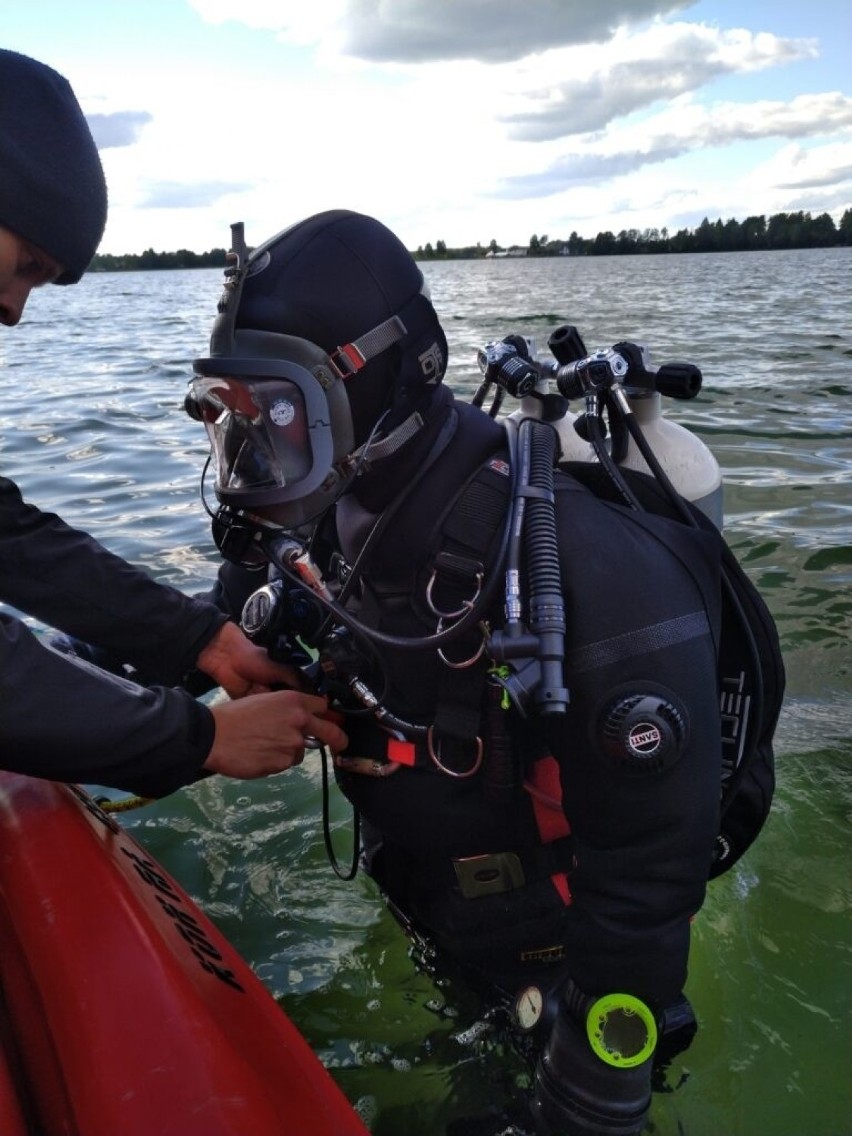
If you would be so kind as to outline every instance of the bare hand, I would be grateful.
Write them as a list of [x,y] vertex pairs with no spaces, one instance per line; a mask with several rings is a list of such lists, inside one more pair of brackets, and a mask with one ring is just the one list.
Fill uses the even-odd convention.
[[232,698],[237,699],[250,694],[269,691],[271,687],[283,685],[302,690],[303,684],[301,673],[298,668],[273,662],[264,649],[251,642],[236,624],[229,622],[223,625],[197,657],[196,666],[215,681]]
[[345,749],[348,743],[347,735],[327,717],[328,707],[324,698],[295,691],[278,691],[255,695],[235,701],[216,704],[211,707],[216,727],[214,742],[203,768],[208,771],[240,779],[252,779],[280,772],[300,763],[303,759],[307,738],[315,738],[335,752]]

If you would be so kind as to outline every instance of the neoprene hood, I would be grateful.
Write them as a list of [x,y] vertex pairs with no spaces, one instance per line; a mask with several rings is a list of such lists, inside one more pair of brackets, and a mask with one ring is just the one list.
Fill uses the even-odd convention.
[[346,385],[352,415],[356,445],[363,442],[383,413],[391,406],[393,425],[428,386],[440,383],[447,365],[446,339],[428,295],[421,271],[401,241],[379,220],[347,210],[332,210],[313,215],[278,234],[251,255],[235,321],[235,328],[274,332],[305,339],[329,353],[359,338],[392,316],[400,317],[407,332],[399,343],[371,360]]

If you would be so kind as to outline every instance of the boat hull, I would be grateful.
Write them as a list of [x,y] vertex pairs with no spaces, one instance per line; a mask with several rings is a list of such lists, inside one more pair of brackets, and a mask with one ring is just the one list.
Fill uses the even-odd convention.
[[312,1050],[253,972],[179,885],[126,831],[77,788],[0,772],[0,1129],[6,1136],[84,1133],[88,1136],[274,1136],[303,1133],[310,1136],[365,1136],[368,1131]]

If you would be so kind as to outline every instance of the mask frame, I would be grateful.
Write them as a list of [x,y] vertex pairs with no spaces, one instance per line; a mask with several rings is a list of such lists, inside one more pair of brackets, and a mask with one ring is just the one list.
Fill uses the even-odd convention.
[[[234,334],[234,355],[195,360],[186,407],[191,416],[205,422],[217,466],[215,493],[220,503],[239,510],[255,510],[276,505],[276,522],[296,525],[330,502],[345,474],[354,443],[351,413],[344,384],[329,356],[314,344],[300,338],[269,332],[239,331]],[[308,469],[289,483],[228,485],[233,469],[223,458],[224,444],[208,414],[204,413],[203,404],[217,389],[217,381],[242,387],[249,403],[257,412],[257,421],[253,423],[256,440],[268,439],[267,450],[283,457],[284,442],[275,445],[276,426],[269,416],[269,406],[264,404],[264,385],[268,383],[270,397],[283,390],[282,382],[292,385],[300,395]],[[252,444],[252,433],[246,428],[245,444]],[[279,472],[286,464],[283,459],[273,467]]]

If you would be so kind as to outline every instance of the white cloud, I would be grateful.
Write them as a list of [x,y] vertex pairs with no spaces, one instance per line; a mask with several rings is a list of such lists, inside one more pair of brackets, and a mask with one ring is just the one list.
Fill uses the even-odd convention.
[[234,21],[256,29],[271,30],[300,44],[315,44],[321,41],[326,33],[345,19],[348,0],[313,0],[308,5],[299,0],[189,0],[189,4],[205,22],[216,24]]
[[151,116],[148,112],[128,111],[122,111],[108,114],[93,113],[87,116],[87,121],[96,145],[102,150],[117,147],[130,146],[137,142],[142,128],[151,121]]
[[762,183],[775,186],[780,191],[799,191],[828,186],[844,186],[848,205],[852,202],[852,140],[818,146],[805,147],[797,143],[787,144],[751,172],[750,177],[757,184]]
[[[726,31],[701,25],[677,24],[659,25],[638,34],[619,33],[609,44],[589,58],[577,51],[556,54],[545,68],[538,66],[524,74],[524,80],[535,84],[516,93],[525,107],[503,116],[513,138],[540,141],[601,130],[614,119],[704,87],[724,75],[751,72],[814,56],[818,50],[814,40],[785,40],[767,33],[755,34],[739,29]],[[541,86],[541,73],[556,75],[568,74],[569,78]]]
[[255,28],[266,28],[293,42],[320,44],[331,39],[341,53],[372,62],[416,63],[468,59],[492,62],[514,60],[559,46],[607,40],[620,27],[635,24],[691,6],[696,0],[559,0],[359,0],[315,0],[307,5],[298,0],[189,0],[193,8],[208,22],[238,21]]
[[646,166],[660,163],[694,151],[728,146],[742,142],[773,138],[806,138],[824,136],[852,129],[852,99],[834,92],[822,95],[802,95],[788,102],[766,101],[747,104],[720,103],[706,107],[690,102],[680,101],[658,116],[627,128],[610,130],[595,150],[590,144],[575,152],[561,154],[543,171],[505,178],[495,192],[510,197],[539,197],[561,192],[575,184],[591,183],[625,175]]
[[183,209],[205,207],[220,201],[224,197],[247,191],[251,188],[248,183],[210,182],[159,182],[149,183],[145,188],[145,196],[140,203],[142,208]]

